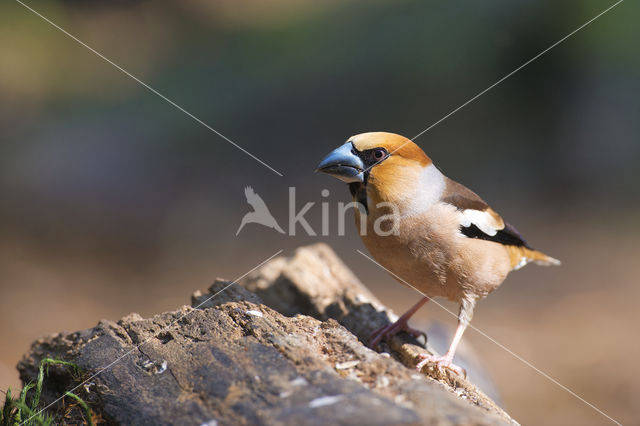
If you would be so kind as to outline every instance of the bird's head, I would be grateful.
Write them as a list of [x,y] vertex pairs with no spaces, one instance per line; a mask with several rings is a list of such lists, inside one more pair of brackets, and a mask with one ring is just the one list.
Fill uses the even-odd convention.
[[387,195],[394,193],[405,193],[408,188],[415,187],[423,173],[424,169],[432,165],[431,159],[425,154],[423,150],[410,140],[397,134],[382,132],[370,132],[356,135],[348,139],[346,143],[333,151],[323,159],[316,170],[328,174],[348,183],[362,183],[369,189],[374,189],[380,199],[388,199]]

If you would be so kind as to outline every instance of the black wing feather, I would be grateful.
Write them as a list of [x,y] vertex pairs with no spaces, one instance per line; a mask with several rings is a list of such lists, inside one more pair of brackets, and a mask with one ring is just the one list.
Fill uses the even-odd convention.
[[516,229],[516,228],[506,222],[504,229],[500,230],[493,236],[488,235],[482,231],[474,224],[472,224],[468,227],[461,226],[461,233],[470,238],[476,238],[499,243],[505,245],[518,246],[530,248],[527,243]]

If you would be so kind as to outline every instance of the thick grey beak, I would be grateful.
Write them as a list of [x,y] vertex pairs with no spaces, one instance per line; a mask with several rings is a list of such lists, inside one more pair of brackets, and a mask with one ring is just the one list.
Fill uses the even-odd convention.
[[356,155],[355,150],[351,142],[348,142],[333,151],[321,161],[316,170],[328,174],[348,183],[357,182],[363,182],[364,178],[363,173],[364,165],[361,159]]

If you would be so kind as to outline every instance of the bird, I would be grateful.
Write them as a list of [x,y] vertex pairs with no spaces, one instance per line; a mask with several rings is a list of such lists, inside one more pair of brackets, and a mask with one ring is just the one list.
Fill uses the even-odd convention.
[[247,186],[245,189],[245,196],[248,204],[252,206],[254,211],[245,214],[237,231],[236,236],[238,235],[244,226],[248,223],[257,223],[273,229],[284,235],[284,230],[280,227],[270,212],[263,199],[255,192],[251,186]]
[[369,132],[353,136],[323,159],[315,170],[339,179],[347,184],[354,201],[363,207],[363,214],[356,210],[355,219],[362,241],[376,262],[385,269],[398,281],[419,291],[423,297],[394,323],[377,330],[371,335],[369,346],[375,349],[381,341],[401,331],[407,332],[417,337],[425,334],[408,326],[408,321],[428,300],[440,297],[459,303],[457,327],[448,351],[444,355],[420,354],[416,368],[419,372],[429,363],[441,370],[448,369],[466,377],[466,371],[453,363],[456,350],[465,330],[471,321],[476,304],[500,286],[510,272],[521,268],[531,262],[541,265],[559,265],[560,261],[532,248],[515,228],[507,222],[481,198],[470,189],[444,175],[421,148],[409,139],[397,134],[384,132]]

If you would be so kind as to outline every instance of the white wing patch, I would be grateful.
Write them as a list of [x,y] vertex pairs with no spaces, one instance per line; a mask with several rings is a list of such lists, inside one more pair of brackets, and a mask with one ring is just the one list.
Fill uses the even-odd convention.
[[503,224],[496,220],[495,216],[488,211],[483,211],[470,209],[462,210],[461,226],[468,227],[474,225],[484,233],[490,236],[495,236],[499,230],[505,226]]

